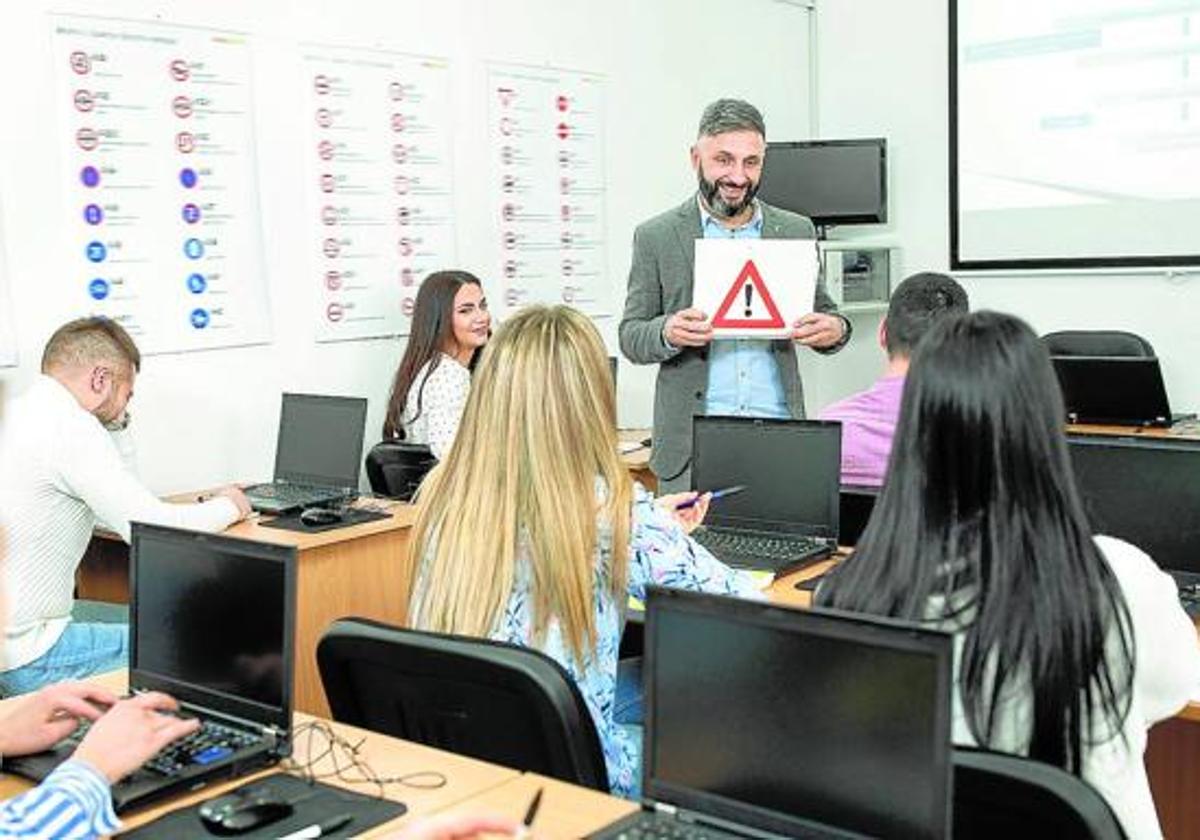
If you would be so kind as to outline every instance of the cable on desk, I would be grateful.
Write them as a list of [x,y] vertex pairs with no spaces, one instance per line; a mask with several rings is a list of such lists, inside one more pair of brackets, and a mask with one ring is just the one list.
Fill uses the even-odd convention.
[[[352,742],[340,735],[325,721],[312,721],[293,728],[293,744],[298,743],[303,737],[307,759],[303,764],[290,757],[285,762],[286,769],[311,783],[332,778],[351,784],[371,784],[379,786],[378,797],[384,798],[386,785],[395,784],[415,789],[428,790],[440,789],[448,783],[446,776],[438,771],[417,771],[393,777],[379,776],[361,755],[360,751],[367,738]],[[331,771],[317,772],[317,765],[327,758],[333,764]]]

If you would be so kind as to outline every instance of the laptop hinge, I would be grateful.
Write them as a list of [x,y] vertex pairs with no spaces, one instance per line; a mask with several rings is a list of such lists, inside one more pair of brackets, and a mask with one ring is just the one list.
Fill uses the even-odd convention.
[[287,733],[272,725],[262,726],[260,730],[264,740],[268,743],[269,747],[273,750],[282,744],[288,744],[288,733]]

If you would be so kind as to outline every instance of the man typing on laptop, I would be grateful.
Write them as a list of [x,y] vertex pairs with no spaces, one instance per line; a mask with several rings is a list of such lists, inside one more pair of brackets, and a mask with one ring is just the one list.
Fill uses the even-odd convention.
[[10,609],[5,628],[4,672],[0,672],[0,694],[20,694],[56,682],[126,666],[129,633],[123,624],[70,623],[75,573],[98,520],[129,541],[132,520],[160,523],[204,531],[219,531],[250,513],[242,491],[230,486],[202,504],[167,504],[144,487],[133,472],[128,407],[141,359],[139,350],[123,327],[106,318],[90,316],[59,327],[44,348],[41,376],[10,406],[0,447],[0,523],[7,532]]

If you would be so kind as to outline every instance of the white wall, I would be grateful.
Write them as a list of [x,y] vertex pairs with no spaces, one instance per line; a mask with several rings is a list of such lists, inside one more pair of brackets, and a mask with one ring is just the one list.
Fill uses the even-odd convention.
[[[889,140],[891,222],[881,230],[903,249],[902,274],[923,270],[946,270],[949,264],[948,179],[948,25],[946,0],[817,0],[819,129],[824,136],[887,136]],[[1039,333],[1066,328],[1126,329],[1141,334],[1152,343],[1161,359],[1167,386],[1175,411],[1200,408],[1200,367],[1192,363],[1200,354],[1200,330],[1195,323],[1200,307],[1200,277],[1194,274],[1171,279],[1159,274],[1078,274],[957,275],[969,292],[973,307],[1010,311],[1028,320]],[[809,406],[865,386],[877,375],[881,363],[865,358],[862,343],[825,364],[805,381],[810,391]],[[856,320],[862,332],[877,325],[878,318]],[[819,380],[817,397],[809,379]]]
[[[634,224],[681,201],[694,186],[686,156],[702,106],[718,96],[743,96],[762,107],[774,137],[804,137],[808,131],[808,16],[801,8],[768,0],[748,0],[736,6],[717,0],[446,0],[440,2],[349,0],[331,4],[322,0],[106,0],[29,0],[6,4],[0,38],[0,203],[5,216],[7,263],[13,284],[21,364],[0,374],[17,391],[34,375],[44,340],[57,325],[80,314],[70,303],[73,278],[55,268],[63,243],[62,175],[55,149],[49,10],[226,28],[248,33],[253,40],[255,100],[265,264],[272,302],[273,342],[267,346],[150,357],[144,366],[133,407],[143,476],[158,493],[235,479],[263,478],[271,472],[280,391],[291,390],[369,396],[368,442],[376,440],[389,381],[403,345],[395,339],[315,345],[311,313],[315,290],[307,254],[290,232],[306,230],[299,174],[307,171],[302,144],[306,98],[296,45],[303,41],[407,51],[451,59],[456,106],[455,172],[459,265],[483,276],[485,287],[494,276],[496,237],[486,181],[484,62],[497,59],[607,73],[607,258],[616,312],[621,306]],[[621,422],[631,425],[649,425],[654,371],[621,365]],[[615,318],[601,327],[615,349]]]

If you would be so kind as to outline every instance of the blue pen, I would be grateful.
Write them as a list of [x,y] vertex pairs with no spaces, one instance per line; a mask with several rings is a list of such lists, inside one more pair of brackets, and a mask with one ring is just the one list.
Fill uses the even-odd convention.
[[[715,500],[740,493],[748,489],[748,485],[736,485],[718,489],[711,492],[711,500]],[[676,505],[675,510],[683,510],[692,507],[698,503],[700,499],[704,494],[699,494],[695,497]]]

